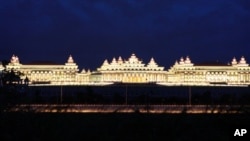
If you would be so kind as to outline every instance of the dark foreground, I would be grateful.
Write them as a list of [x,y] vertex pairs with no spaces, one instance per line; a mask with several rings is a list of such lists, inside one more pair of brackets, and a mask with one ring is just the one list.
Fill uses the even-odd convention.
[[117,113],[101,114],[86,114],[64,113],[1,113],[0,118],[0,124],[1,128],[0,137],[0,141],[9,140],[33,140],[37,141],[46,140],[71,140],[75,141],[80,140],[107,140],[111,141],[128,140],[134,141],[139,140],[185,140],[189,141],[198,140],[204,141],[219,140],[224,141],[231,140],[233,135],[232,131],[239,127],[250,127],[250,115],[246,114],[142,114],[138,113],[124,114]]

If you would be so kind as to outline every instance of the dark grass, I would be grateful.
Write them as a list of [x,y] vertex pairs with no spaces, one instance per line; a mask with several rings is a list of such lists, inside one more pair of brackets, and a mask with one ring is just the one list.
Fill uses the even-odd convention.
[[43,113],[36,114],[32,113],[1,113],[0,120],[1,131],[0,134],[0,141],[9,140],[32,140],[36,141],[49,140],[71,140],[75,141],[80,140],[102,140],[117,141],[122,140],[126,141],[147,140],[185,140],[189,141],[198,140],[206,141],[217,140],[224,140],[222,141],[230,140],[231,132],[232,128],[239,126],[249,125],[250,115],[241,114],[237,115],[231,114],[176,114],[141,114],[137,113],[129,114],[70,114],[66,113],[61,114]]

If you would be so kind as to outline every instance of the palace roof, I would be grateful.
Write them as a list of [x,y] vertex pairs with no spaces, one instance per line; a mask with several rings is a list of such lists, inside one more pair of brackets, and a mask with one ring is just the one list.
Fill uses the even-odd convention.
[[192,63],[190,58],[187,56],[185,60],[183,57],[181,57],[179,63],[177,60],[174,65],[174,66],[183,67],[198,66],[231,66],[244,67],[249,66],[249,65],[243,56],[241,57],[239,61],[237,61],[237,59],[235,57],[233,58],[231,63],[224,63],[220,61],[211,61],[199,63],[194,64]]
[[98,71],[113,70],[145,70],[149,71],[150,70],[156,70],[161,71],[165,68],[163,67],[159,67],[158,65],[152,57],[151,59],[147,65],[144,64],[141,60],[137,58],[135,54],[133,53],[128,60],[123,60],[122,57],[120,57],[117,59],[114,57],[110,63],[109,63],[107,59],[105,60],[104,61],[101,67],[97,69]]

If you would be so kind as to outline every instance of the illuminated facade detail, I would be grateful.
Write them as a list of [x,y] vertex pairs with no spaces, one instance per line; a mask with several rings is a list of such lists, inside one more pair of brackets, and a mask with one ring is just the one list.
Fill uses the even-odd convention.
[[0,75],[1,73],[4,69],[3,64],[2,66],[2,62],[0,62]]
[[[13,55],[11,59],[9,64],[6,66],[6,70],[11,71],[9,70],[19,71],[23,74],[20,78],[24,80],[27,76],[31,84],[75,84],[78,76],[78,71],[78,67],[71,56],[69,56],[68,61],[64,64],[66,65],[62,65],[40,62],[36,64],[21,64],[17,56]],[[81,72],[79,75],[82,75]]]
[[[2,64],[2,62],[0,62],[0,77],[2,77],[2,73],[4,69],[4,68]],[[0,79],[0,88],[3,84],[2,79]]]
[[[244,57],[241,57],[239,61],[233,58],[231,64],[221,64],[217,62],[204,64],[194,64],[189,57],[183,58],[182,56],[168,71],[164,70],[164,67],[159,66],[153,58],[146,64],[137,58],[135,54],[133,54],[126,60],[121,57],[113,58],[110,62],[106,59],[100,67],[93,71],[82,69],[84,70],[79,71],[78,66],[74,61],[73,57],[70,55],[66,63],[64,64],[43,64],[39,63],[33,64],[21,64],[18,57],[14,55],[11,58],[10,63],[6,67],[7,71],[13,70],[15,71],[19,71],[23,74],[21,78],[24,80],[27,76],[30,85],[105,85],[117,83],[154,83],[167,86],[176,85],[188,85],[211,86],[217,85],[238,86],[245,86],[250,85],[250,69],[249,65]],[[0,73],[4,68],[0,63]]]
[[120,56],[116,61],[116,57],[112,59],[111,63],[110,63],[106,60],[105,60],[100,68],[97,68],[97,73],[98,71],[101,75],[101,81],[106,82],[111,82],[132,83],[139,83],[158,82],[162,82],[166,81],[166,72],[164,71],[164,67],[159,67],[152,57],[150,61],[146,66],[141,60],[137,58],[135,54],[132,54],[130,58],[127,60],[123,60]]
[[246,61],[244,57],[241,57],[240,61],[238,63],[235,57],[230,64],[205,64],[195,65],[191,63],[191,61],[188,56],[185,61],[182,57],[179,62],[176,62],[175,65],[170,68],[167,75],[168,77],[168,81],[164,84],[167,85],[172,85],[170,84],[177,85],[214,85],[218,84],[231,85],[249,85],[250,83],[250,68]]

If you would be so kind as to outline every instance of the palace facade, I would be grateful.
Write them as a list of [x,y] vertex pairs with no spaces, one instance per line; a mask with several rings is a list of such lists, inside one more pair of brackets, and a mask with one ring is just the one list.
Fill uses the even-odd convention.
[[57,64],[49,62],[39,62],[28,64],[21,64],[18,57],[14,55],[11,57],[10,62],[6,67],[6,70],[9,71],[13,70],[21,73],[21,79],[24,80],[26,79],[24,78],[28,78],[29,82],[29,84],[41,84],[46,85],[44,84],[55,85],[65,85],[84,84],[89,83],[89,79],[90,71],[86,72],[85,70],[79,72],[78,66],[74,61],[71,55],[69,57],[66,63],[64,64]]
[[127,60],[123,60],[120,56],[118,59],[114,58],[113,59],[110,63],[106,60],[105,60],[100,68],[97,68],[97,73],[98,71],[101,75],[101,81],[106,82],[111,82],[130,83],[139,83],[160,82],[165,82],[166,80],[166,72],[164,71],[164,67],[158,66],[158,65],[152,57],[151,59],[147,65],[137,58],[135,54],[132,54],[130,58]]
[[250,83],[250,68],[244,57],[242,57],[238,62],[235,57],[234,59],[233,57],[231,64],[224,64],[217,62],[208,63],[200,64],[196,64],[196,65],[192,63],[189,57],[186,57],[186,59],[181,58],[179,62],[178,61],[168,70],[167,75],[168,80],[163,84],[168,85],[227,85],[231,86],[238,85],[249,85]]
[[[146,64],[133,54],[126,60],[121,57],[113,58],[110,62],[106,59],[101,66],[94,71],[86,70],[79,71],[78,65],[74,61],[71,54],[65,64],[56,64],[45,62],[40,62],[29,64],[21,64],[17,56],[13,55],[5,69],[8,71],[14,70],[20,72],[22,80],[29,79],[29,85],[103,85],[107,85],[117,83],[154,83],[167,86],[176,85],[186,85],[209,86],[219,85],[232,86],[246,86],[250,85],[250,67],[243,56],[238,62],[235,57],[230,64],[222,64],[217,62],[200,64],[193,64],[190,57],[182,58],[178,61],[168,70],[164,70],[164,67],[158,65],[153,58]],[[1,72],[4,68],[0,63],[0,70]]]

